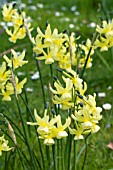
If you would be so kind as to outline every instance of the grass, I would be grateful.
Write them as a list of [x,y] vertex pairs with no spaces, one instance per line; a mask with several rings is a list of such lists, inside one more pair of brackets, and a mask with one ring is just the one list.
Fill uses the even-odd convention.
[[[84,0],[75,0],[77,1],[69,0],[59,0],[61,1],[53,0],[55,1],[48,0],[32,1],[31,3],[27,3],[31,1],[22,0],[21,2],[27,5],[24,9],[28,15],[32,17],[32,24],[34,28],[33,35],[36,35],[36,27],[40,27],[44,31],[47,20],[51,25],[52,29],[57,28],[61,32],[66,29],[70,32],[74,31],[78,37],[79,34],[84,42],[87,38],[91,38],[93,33],[95,29],[91,27],[91,23],[100,23],[99,17],[106,19],[112,18],[112,8],[113,2],[105,0],[87,0],[84,5]],[[113,110],[108,111],[102,110],[103,118],[100,123],[101,128],[99,132],[95,134],[90,136],[88,142],[88,152],[85,166],[85,170],[108,170],[113,169],[113,151],[108,148],[107,145],[109,142],[113,142]],[[97,106],[101,106],[105,103],[111,103],[113,107],[113,103],[113,69],[113,48],[110,52],[100,53],[97,51],[93,58],[93,67],[87,70],[84,76],[85,81],[87,82],[88,86],[87,94],[96,92],[98,94],[100,92],[106,92],[106,98],[99,98],[97,94]],[[34,93],[30,93],[28,95],[28,101],[31,109],[33,112],[34,106],[41,114],[43,111],[43,101],[41,97],[42,95],[41,86],[39,80],[29,81],[31,74],[37,71],[37,69],[35,66],[35,61],[32,55],[32,48],[28,39],[20,41],[16,44],[9,43],[8,38],[1,25],[0,32],[0,54],[7,50],[16,46],[17,51],[22,51],[24,47],[26,51],[26,56],[29,60],[28,66],[25,66],[19,71],[24,72],[28,79],[28,82],[26,86],[35,89],[35,90]],[[40,66],[44,81],[45,89],[47,89],[48,83],[50,79],[50,71],[49,66],[45,67],[43,61]],[[16,122],[17,118],[18,119],[16,111],[11,109],[10,105],[15,105],[13,101],[11,103],[7,103],[9,113],[6,111],[10,118]],[[81,169],[82,164],[84,155],[84,151],[80,158],[80,163],[77,170]],[[36,11],[30,8],[36,7],[38,3],[43,4],[43,8],[38,7]],[[78,152],[83,145],[84,145],[83,141],[78,141]],[[12,153],[10,160],[13,165],[13,160],[14,154]],[[1,106],[0,110],[1,114],[4,108],[1,102],[0,106]],[[18,168],[20,162],[15,165],[16,169],[17,170],[23,167]],[[22,115],[26,118],[25,111],[26,110],[22,110]],[[48,94],[48,90],[46,90],[46,99],[48,102]],[[0,168],[3,169],[3,163],[0,163]],[[70,10],[75,7],[73,6],[77,6],[75,11]],[[0,15],[0,19],[2,22],[2,15]],[[19,125],[21,129],[21,122],[19,119],[20,124]],[[31,145],[35,138],[31,140]],[[59,16],[55,16],[55,12]],[[111,89],[107,88],[111,85]],[[3,58],[0,58],[1,63]],[[35,93],[36,95],[34,100],[34,94]],[[0,124],[1,128],[5,125],[1,125]],[[27,153],[25,147],[25,154]],[[20,78],[24,78],[21,75]],[[36,145],[36,150],[38,151],[37,147]],[[74,13],[77,11],[79,13]]]

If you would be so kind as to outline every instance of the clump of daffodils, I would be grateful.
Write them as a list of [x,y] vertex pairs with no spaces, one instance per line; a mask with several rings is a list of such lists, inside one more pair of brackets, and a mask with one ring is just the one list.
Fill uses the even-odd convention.
[[9,151],[13,148],[9,148],[8,144],[8,140],[5,140],[4,135],[0,137],[0,157],[2,155],[2,151]]
[[[45,33],[42,32],[38,26],[37,31],[38,32],[37,36],[36,36],[34,45],[33,50],[38,56],[37,57],[38,60],[45,60],[45,64],[51,64],[55,62],[57,62],[59,67],[63,69],[71,68],[71,66],[78,66],[78,68],[82,68],[83,67],[88,54],[89,50],[92,46],[90,39],[87,39],[86,44],[77,44],[76,42],[77,38],[75,38],[75,33],[74,35],[73,31],[69,37],[66,33],[58,33],[58,30],[55,28],[52,33],[50,24],[48,24],[48,25],[46,28]],[[86,68],[87,67],[88,68],[92,66],[92,59],[91,57],[94,53],[94,49],[92,49],[89,55],[89,57]]]
[[24,59],[25,55],[25,51],[24,51],[19,55],[15,52],[17,51],[11,50],[12,55],[10,59],[8,56],[4,55],[3,57],[5,61],[3,61],[0,67],[0,88],[1,92],[0,95],[3,96],[2,100],[5,101],[10,101],[11,99],[11,95],[14,94],[17,96],[18,93],[19,95],[22,91],[22,89],[27,80],[27,78],[25,78],[21,81],[19,81],[18,77],[15,75],[14,74],[15,69],[16,69],[27,63],[29,61],[25,61]]
[[36,109],[34,110],[34,114],[36,121],[37,122],[27,122],[28,125],[33,125],[31,126],[38,125],[37,131],[39,135],[39,136],[40,139],[44,139],[44,144],[49,145],[53,145],[55,143],[55,139],[60,139],[68,136],[68,134],[65,130],[70,124],[71,120],[70,117],[68,117],[63,125],[62,126],[61,117],[60,115],[51,117],[52,115],[47,114],[47,109],[45,109],[44,116],[42,119],[40,116],[38,116]]
[[25,12],[19,13],[17,9],[14,9],[13,5],[11,4],[8,5],[8,6],[5,4],[4,4],[2,13],[3,15],[3,17],[4,21],[9,22],[11,22],[13,25],[12,29],[9,30],[7,27],[6,31],[9,36],[10,36],[9,41],[14,42],[12,43],[16,43],[17,39],[23,39],[26,35],[26,29],[24,25],[24,20],[28,21],[27,22],[27,29],[28,27],[29,31],[33,31],[32,30],[30,27],[31,25],[29,21],[29,17],[27,20],[26,17]]
[[100,34],[99,35],[94,44],[94,48],[100,48],[100,51],[107,51],[108,49],[109,48],[113,46],[113,20],[108,22],[106,21],[102,21],[102,25],[101,26],[97,25],[96,31]]
[[[100,128],[98,124],[102,117],[101,113],[102,109],[96,106],[96,94],[92,95],[86,95],[87,86],[86,82],[82,79],[80,77],[75,70],[80,69],[90,68],[92,65],[92,58],[95,49],[99,47],[101,51],[106,51],[109,47],[113,46],[112,35],[113,37],[113,21],[108,23],[105,21],[102,22],[102,27],[97,25],[96,31],[98,32],[97,39],[92,42],[89,38],[83,43],[79,44],[77,40],[81,37],[76,38],[73,32],[69,35],[66,33],[59,33],[56,27],[52,32],[50,24],[48,24],[44,32],[38,27],[37,30],[37,34],[35,38],[32,38],[30,24],[24,13],[19,10],[15,9],[13,5],[8,6],[5,4],[2,11],[4,20],[7,22],[12,22],[13,24],[12,30],[6,29],[6,31],[10,36],[9,40],[14,43],[16,43],[17,39],[23,39],[27,33],[33,45],[33,50],[36,54],[36,60],[44,60],[46,65],[57,63],[58,68],[60,68],[60,72],[62,72],[62,80],[56,79],[54,83],[54,87],[50,86],[50,90],[52,93],[52,101],[54,105],[61,106],[61,109],[67,111],[68,117],[64,116],[65,118],[64,122],[66,123],[62,124],[62,118],[59,114],[55,115],[45,109],[44,116],[41,118],[37,113],[36,108],[34,111],[34,115],[37,122],[27,122],[27,124],[32,126],[36,125],[38,126],[37,131],[40,139],[44,139],[44,144],[49,145],[55,144],[55,139],[60,139],[68,136],[69,133],[74,136],[74,140],[83,139],[86,134],[97,132]],[[16,96],[22,92],[22,89],[27,80],[26,78],[20,82],[18,78],[14,73],[15,70],[28,62],[24,60],[25,52],[19,55],[12,49],[12,57],[9,59],[5,54],[3,57],[5,61],[4,61],[0,67],[0,95],[4,96],[2,100],[11,100],[11,95],[15,94]],[[68,132],[67,133],[66,128],[69,128]]]
[[97,132],[100,128],[98,124],[100,119],[102,118],[102,115],[99,114],[103,111],[102,110],[100,107],[96,107],[96,103],[95,99],[96,95],[95,93],[94,96],[90,95],[89,94],[86,98],[85,94],[87,87],[86,82],[85,82],[81,79],[79,77],[75,71],[71,69],[67,69],[67,71],[64,71],[62,72],[64,76],[62,76],[62,78],[64,82],[64,84],[61,84],[59,80],[56,80],[56,82],[54,84],[55,89],[54,90],[51,86],[50,89],[53,94],[53,103],[58,105],[59,104],[61,105],[61,109],[66,110],[70,109],[74,112],[70,114],[72,119],[75,121],[70,121],[75,123],[71,123],[69,128],[70,134],[75,135],[74,139],[76,140],[79,139],[83,139],[85,134],[93,133]]

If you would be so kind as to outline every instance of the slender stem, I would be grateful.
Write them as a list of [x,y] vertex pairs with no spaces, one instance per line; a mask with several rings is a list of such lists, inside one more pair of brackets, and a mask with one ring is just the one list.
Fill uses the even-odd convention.
[[[23,134],[16,124],[6,115],[7,114],[1,113],[14,125],[20,134],[24,139],[25,140],[25,138]],[[5,105],[5,107],[9,113],[10,113],[7,107]],[[19,136],[21,140],[23,140],[19,135],[17,136]],[[24,142],[25,142],[26,141],[24,141]]]
[[60,147],[59,143],[60,145],[59,140],[57,140],[57,154],[58,162],[57,160],[58,164],[58,170],[60,170],[60,151],[59,153],[60,149],[59,145]]
[[[26,105],[27,103],[26,108],[26,113],[27,121],[29,122],[30,121],[30,117],[28,113],[28,106],[27,108],[28,104],[28,100],[26,90],[24,88],[25,99]],[[31,137],[30,127],[31,126],[27,126],[28,130],[29,137],[30,135]]]
[[61,162],[62,168],[60,169],[65,170],[64,161],[64,153],[63,155],[64,151],[64,148],[63,150],[64,146],[63,143],[63,139],[61,139]]
[[5,163],[4,170],[5,170],[9,169],[7,167],[7,151],[5,154]]
[[55,145],[56,147],[55,143],[54,145],[52,145],[53,158],[54,166],[54,170],[57,170],[57,153]]
[[84,170],[85,162],[86,162],[87,152],[87,145],[88,147],[87,142],[88,138],[90,135],[90,133],[86,136],[85,141],[85,152],[84,159],[82,167],[82,170]]
[[26,131],[24,123],[22,116],[22,114],[19,104],[18,100],[16,97],[16,101],[19,112],[20,118],[22,122],[22,125],[25,137],[26,141],[26,145],[28,146],[28,150],[30,155],[31,161],[33,166],[32,167],[33,170],[35,170],[35,165],[32,153],[28,140]]
[[[66,140],[66,143],[64,153],[64,158],[65,166],[65,170],[67,167],[67,163],[68,159],[67,161],[68,157],[67,159],[68,153],[68,147],[69,139],[69,135]],[[69,133],[68,132],[68,134],[69,134]]]
[[35,158],[38,165],[40,169],[41,170],[42,170],[40,162],[34,152],[33,153]]
[[68,138],[69,136],[69,142],[68,155],[68,170],[70,170],[71,164],[71,156],[72,144],[72,136],[69,134]]
[[[44,170],[45,168],[45,163],[42,149],[40,140],[39,140],[37,131],[36,127],[34,127],[37,135],[39,146],[40,151],[43,165]],[[34,121],[34,118],[32,113],[28,105],[22,96],[21,94],[20,96],[27,108],[30,114],[32,121]]]
[[24,165],[23,160],[21,156],[19,148],[17,148],[17,149],[20,159],[23,169],[24,170],[26,170]]
[[85,63],[81,74],[81,78],[83,78],[84,73],[87,65],[88,59],[89,59],[92,48],[93,47],[90,47],[87,57],[85,61]]
[[50,169],[50,150],[49,146],[46,146],[47,159],[48,166],[48,170]]
[[41,72],[38,60],[36,59],[35,59],[38,70],[39,71],[40,79],[41,86],[43,95],[43,101],[45,107],[46,101],[45,96],[44,85]]
[[76,170],[77,168],[76,155],[76,149],[77,151],[76,144],[77,144],[75,140],[74,141],[74,155],[73,159],[74,157],[73,162],[73,168],[74,166],[73,170]]
[[50,68],[51,78],[53,77],[53,73],[52,64],[50,64]]

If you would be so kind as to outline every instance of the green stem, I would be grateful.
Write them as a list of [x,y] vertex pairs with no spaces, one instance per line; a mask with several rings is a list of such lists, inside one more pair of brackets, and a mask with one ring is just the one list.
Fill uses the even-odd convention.
[[77,148],[76,144],[77,144],[75,140],[74,141],[74,155],[73,159],[74,157],[73,162],[73,168],[74,166],[73,170],[76,170],[77,168],[76,155]]
[[68,163],[68,170],[70,170],[71,164],[71,156],[72,144],[72,136],[70,134],[68,135],[69,141],[68,154],[68,161],[67,159]]
[[58,164],[58,170],[60,170],[60,151],[59,153],[60,149],[59,145],[60,147],[59,143],[60,145],[59,140],[57,140],[57,154],[58,162],[57,160]]
[[57,155],[56,146],[55,148],[56,144],[55,144],[53,145],[52,146],[53,158],[54,166],[54,170],[57,170]]
[[48,166],[48,170],[50,169],[50,151],[49,146],[46,146],[47,159]]
[[36,170],[34,161],[33,157],[30,146],[28,140],[26,131],[24,123],[22,116],[22,114],[19,104],[18,100],[16,97],[16,101],[19,113],[22,124],[23,129],[26,141],[26,145],[27,145],[30,156],[32,164],[32,169],[35,170],[35,168]]
[[42,170],[40,162],[34,152],[33,153],[35,158],[39,168],[41,169],[39,170]]
[[[44,170],[45,168],[45,163],[42,149],[40,141],[38,137],[38,135],[36,127],[34,127],[37,135],[39,146],[40,151],[43,165]],[[20,96],[27,108],[30,114],[32,121],[34,121],[34,118],[32,113],[29,107],[26,102],[22,96],[21,94]]]
[[90,47],[87,57],[85,61],[85,63],[81,73],[81,77],[82,79],[87,65],[88,59],[89,59],[92,48],[93,47]]
[[63,143],[63,139],[61,139],[61,161],[62,163],[61,164],[62,168],[60,169],[65,170],[64,161],[64,153],[63,155],[64,151],[64,148],[63,150],[64,146]]
[[[25,138],[22,132],[20,130],[17,125],[6,114],[2,113],[4,115],[4,117],[6,117],[13,124],[23,138],[23,139],[19,135],[18,136],[23,142],[26,142],[24,141],[25,140]],[[4,104],[5,107],[9,113],[10,113],[8,109]],[[16,132],[15,133],[16,133]],[[24,140],[23,139],[24,139]]]
[[82,170],[84,170],[85,162],[86,162],[87,152],[87,148],[88,144],[87,146],[87,140],[90,135],[90,133],[86,136],[85,141],[85,150],[84,159],[82,167]]
[[21,156],[19,148],[17,148],[18,154],[20,158],[21,163],[23,168],[23,170],[26,170],[24,165],[23,160]]
[[37,59],[35,59],[38,70],[39,71],[40,79],[41,86],[43,95],[43,100],[44,106],[45,108],[46,101],[45,96],[44,85],[41,72],[40,69],[39,63]]
[[4,170],[5,170],[9,169],[7,167],[7,151],[5,154],[5,163]]
[[[25,99],[26,105],[27,103],[26,110],[26,115],[28,123],[30,120],[30,116],[28,112],[28,106],[27,108],[28,104],[28,99],[27,94],[25,89],[24,88]],[[27,126],[28,130],[29,138],[31,136],[30,127],[31,126]]]
[[53,77],[53,73],[52,64],[50,64],[50,68],[51,78]]

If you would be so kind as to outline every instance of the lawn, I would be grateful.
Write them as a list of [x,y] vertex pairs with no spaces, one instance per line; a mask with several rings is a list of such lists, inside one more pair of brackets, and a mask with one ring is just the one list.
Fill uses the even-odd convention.
[[[96,29],[96,25],[101,23],[102,20],[110,21],[113,16],[113,3],[109,0],[64,0],[47,0],[18,0],[19,7],[26,12],[26,15],[31,17],[31,23],[33,28],[32,35],[36,37],[37,31],[37,27],[40,27],[41,30],[45,30],[48,22],[51,26],[52,30],[56,28],[61,32],[66,30],[68,34],[75,32],[76,37],[80,36],[78,41],[85,42],[88,38],[92,40],[93,35]],[[96,93],[97,106],[102,107],[102,118],[99,123],[100,129],[97,133],[90,135],[87,142],[87,155],[84,170],[113,170],[113,147],[109,149],[108,144],[112,143],[113,146],[113,109],[112,111],[113,103],[113,46],[107,51],[101,52],[101,54],[99,49],[97,49],[93,56],[92,68],[86,69],[83,79],[87,82],[87,89],[86,94],[91,94]],[[32,46],[30,42],[28,37],[22,40],[18,40],[15,44],[10,42],[8,39],[9,37],[6,33],[5,29],[6,27],[10,28],[10,23],[5,24],[2,17],[2,13],[0,11],[0,59],[2,64],[3,59],[2,56],[6,53],[10,57],[10,49],[12,48],[16,50],[22,52],[24,48],[26,51],[26,58],[24,58],[30,62],[15,72],[21,80],[27,77],[27,82],[24,89],[22,96],[28,104],[32,114],[35,107],[38,113],[43,113],[44,108],[43,101],[43,95],[40,81],[39,76],[35,79],[33,77],[37,72],[38,68],[34,57],[32,51]],[[18,145],[22,148],[22,152],[18,151],[7,153],[3,153],[2,157],[0,159],[0,170],[4,169],[4,163],[5,165],[5,170],[15,169],[13,170],[23,169],[28,170],[31,169],[27,167],[29,158],[27,149],[23,142],[21,145],[21,139],[17,136]],[[9,102],[2,101],[2,97],[0,97],[0,113],[4,113],[9,118],[9,121],[13,127],[12,121],[17,125],[23,133],[22,122],[18,114],[16,107],[15,97],[13,96],[11,101]],[[45,66],[44,62],[42,60],[39,64],[42,76],[44,86],[45,94],[45,98],[46,102],[50,102],[50,92],[48,89],[48,83],[54,81],[51,77],[51,71],[49,65]],[[27,133],[30,144],[35,151],[37,159],[40,159],[39,143],[35,142],[36,135],[34,131],[33,133],[34,127],[26,127]],[[22,110],[22,115],[25,120],[23,121],[32,121],[29,115],[29,111],[27,107],[20,101],[20,107]],[[7,127],[7,123],[4,123],[4,119],[3,116],[0,116],[0,125],[1,133],[9,134]],[[85,154],[85,151],[83,150],[78,161],[77,165],[76,170],[81,170],[81,169]],[[78,153],[84,146],[84,140],[78,140],[76,146],[76,152]],[[44,146],[44,159],[47,165],[47,154],[48,152],[47,147]],[[106,110],[103,106],[105,103],[109,103],[112,106],[110,110]],[[56,76],[58,73],[54,66],[53,73]],[[13,141],[9,141],[9,146],[13,145]],[[16,155],[17,152],[20,153],[21,157]],[[1,9],[2,12],[2,1],[0,1]],[[17,128],[15,133],[18,134]],[[24,161],[21,160],[23,155]],[[41,146],[43,146],[42,142],[41,140]],[[63,114],[62,110],[60,114]],[[23,162],[25,167],[23,168]],[[51,169],[56,170],[52,167]],[[7,2],[12,2],[11,0]],[[52,157],[50,154],[50,158]]]

